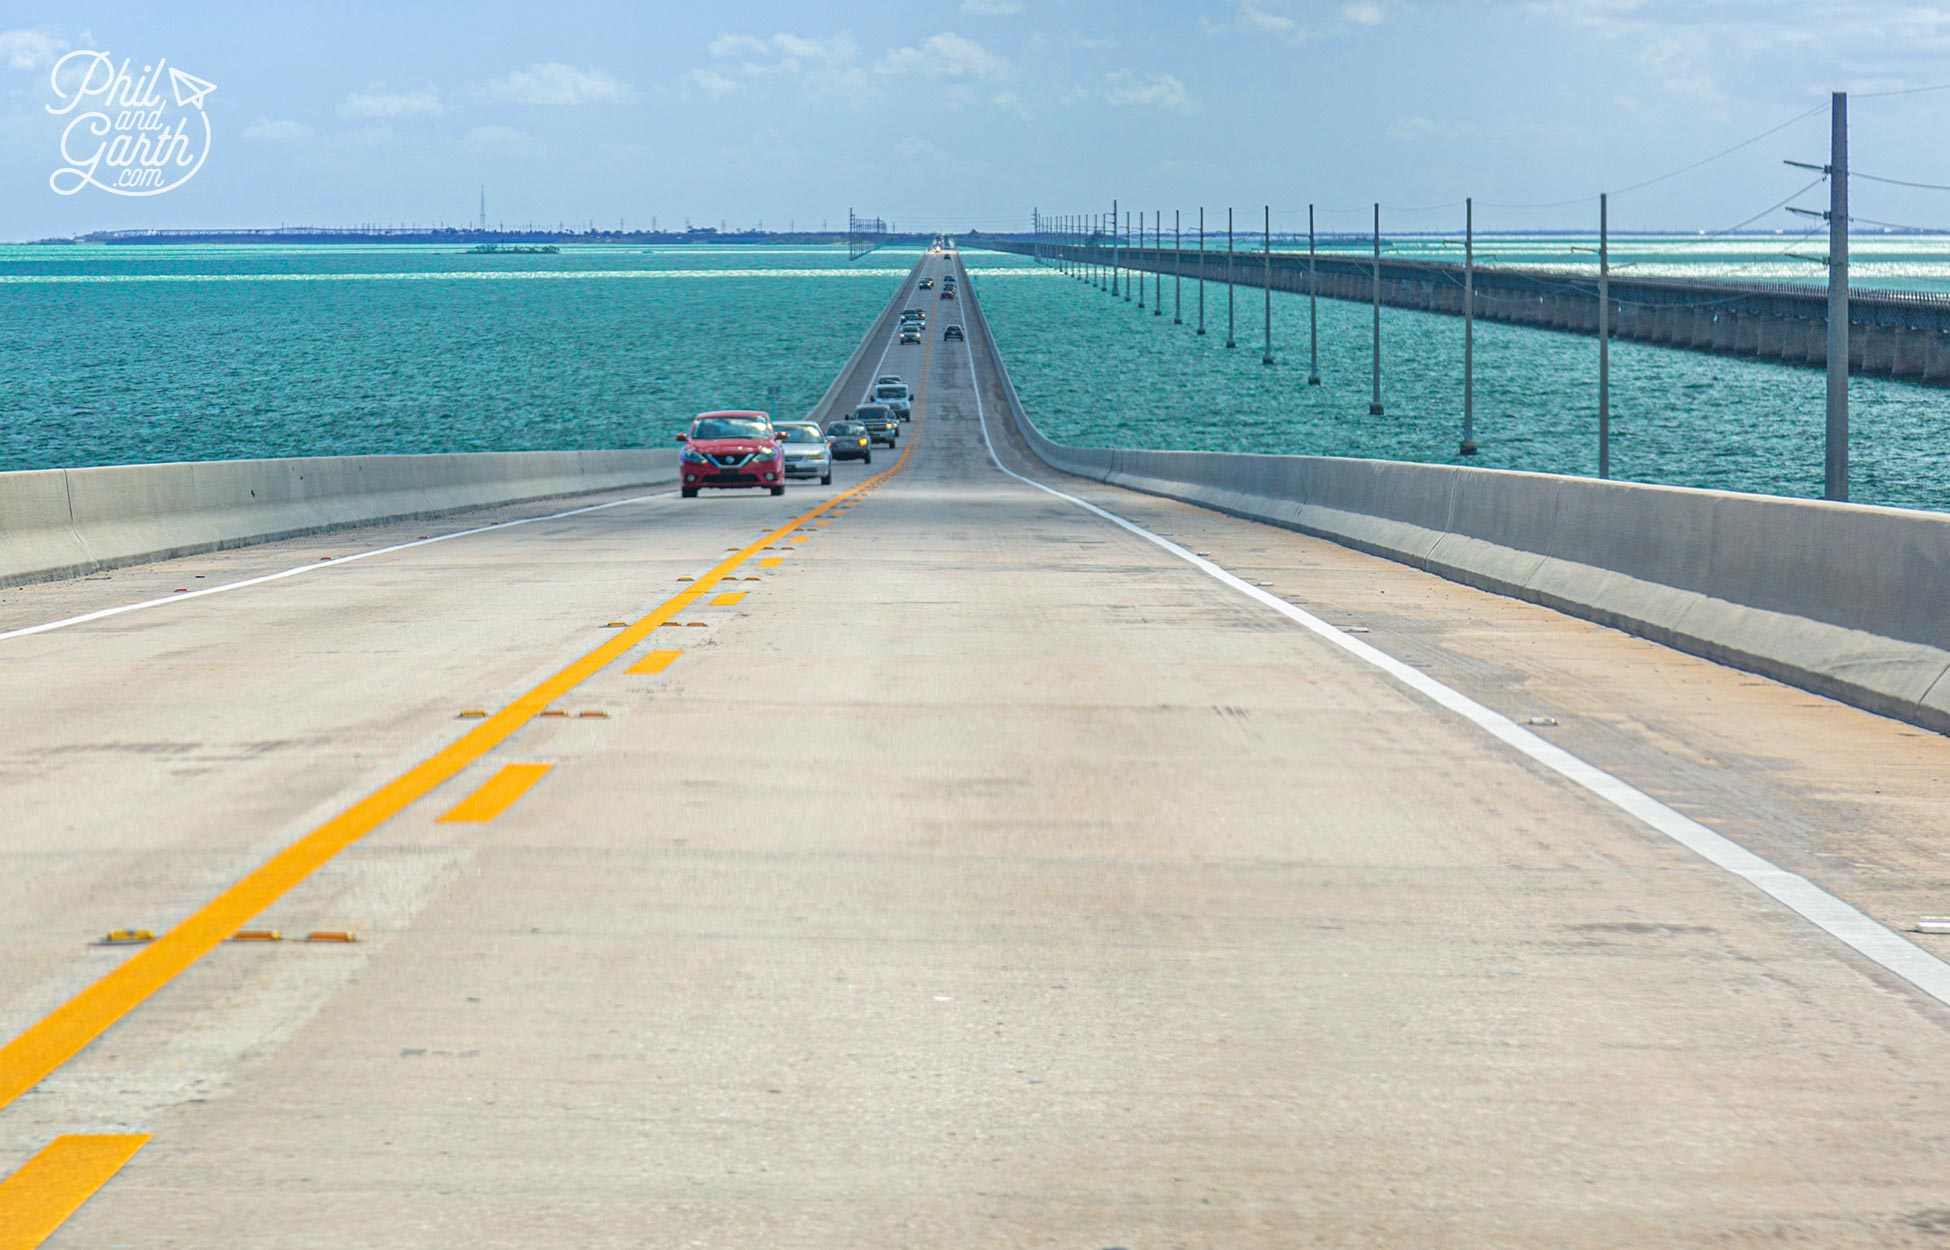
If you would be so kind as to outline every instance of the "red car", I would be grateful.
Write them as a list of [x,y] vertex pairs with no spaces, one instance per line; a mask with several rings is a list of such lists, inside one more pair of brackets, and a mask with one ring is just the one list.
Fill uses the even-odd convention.
[[753,411],[722,411],[698,414],[687,433],[677,435],[677,441],[684,445],[679,454],[682,498],[695,498],[701,488],[767,488],[774,497],[785,494],[781,445],[766,413]]

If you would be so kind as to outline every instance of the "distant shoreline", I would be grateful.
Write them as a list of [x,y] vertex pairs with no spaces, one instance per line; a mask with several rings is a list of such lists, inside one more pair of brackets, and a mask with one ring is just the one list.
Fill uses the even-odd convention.
[[[846,246],[850,241],[844,233],[822,232],[618,231],[494,231],[398,228],[277,228],[258,229],[156,230],[101,231],[70,237],[12,241],[12,245],[33,245],[318,244],[543,245],[677,245]],[[1770,229],[1730,232],[1637,230],[1612,232],[1613,239],[1766,239],[1788,237],[1784,231]],[[1587,239],[1595,232],[1585,227],[1514,230],[1476,230],[1476,238]],[[1939,229],[1876,229],[1850,232],[1862,239],[1945,237],[1950,227]],[[971,231],[954,235],[976,248],[991,240],[1026,243],[1035,237],[1027,233],[985,234]],[[936,236],[929,234],[872,236],[873,247],[924,246]],[[1459,230],[1388,230],[1384,238],[1460,238]],[[1369,238],[1367,230],[1319,232],[1326,239]],[[1275,242],[1304,240],[1306,235],[1275,230]]]

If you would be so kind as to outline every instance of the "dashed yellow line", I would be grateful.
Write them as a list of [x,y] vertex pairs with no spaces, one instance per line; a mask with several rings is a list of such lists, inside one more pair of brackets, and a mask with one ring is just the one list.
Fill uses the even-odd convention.
[[743,599],[747,592],[725,592],[714,597],[710,602],[709,606],[718,607],[729,607],[738,605]]
[[626,671],[632,675],[653,675],[661,673],[683,654],[680,650],[655,650],[650,652],[636,664]]
[[0,1185],[0,1250],[35,1250],[127,1163],[151,1137],[147,1134],[60,1135]]
[[488,823],[522,797],[550,771],[553,765],[545,763],[518,763],[504,766],[486,782],[438,818],[438,823]]
[[913,450],[912,443],[892,467],[737,549],[681,592],[487,718],[450,745],[412,767],[304,835],[0,1048],[0,1107],[7,1106],[74,1057],[101,1034],[342,851],[470,767],[569,692],[644,642],[656,629],[683,613],[749,560],[840,503],[904,470]]

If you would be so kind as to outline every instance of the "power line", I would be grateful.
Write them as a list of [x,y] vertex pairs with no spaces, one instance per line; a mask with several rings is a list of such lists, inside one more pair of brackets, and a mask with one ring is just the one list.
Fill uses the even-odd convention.
[[1909,188],[1950,191],[1950,185],[1903,180],[1872,175],[1850,169],[1849,173],[1850,179],[1857,179]]

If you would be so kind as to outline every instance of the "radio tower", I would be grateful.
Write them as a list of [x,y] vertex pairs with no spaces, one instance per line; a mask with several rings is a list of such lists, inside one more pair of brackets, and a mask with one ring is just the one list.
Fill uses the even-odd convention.
[[479,228],[482,233],[487,232],[487,219],[485,205],[485,187],[483,182],[480,189],[480,223]]

